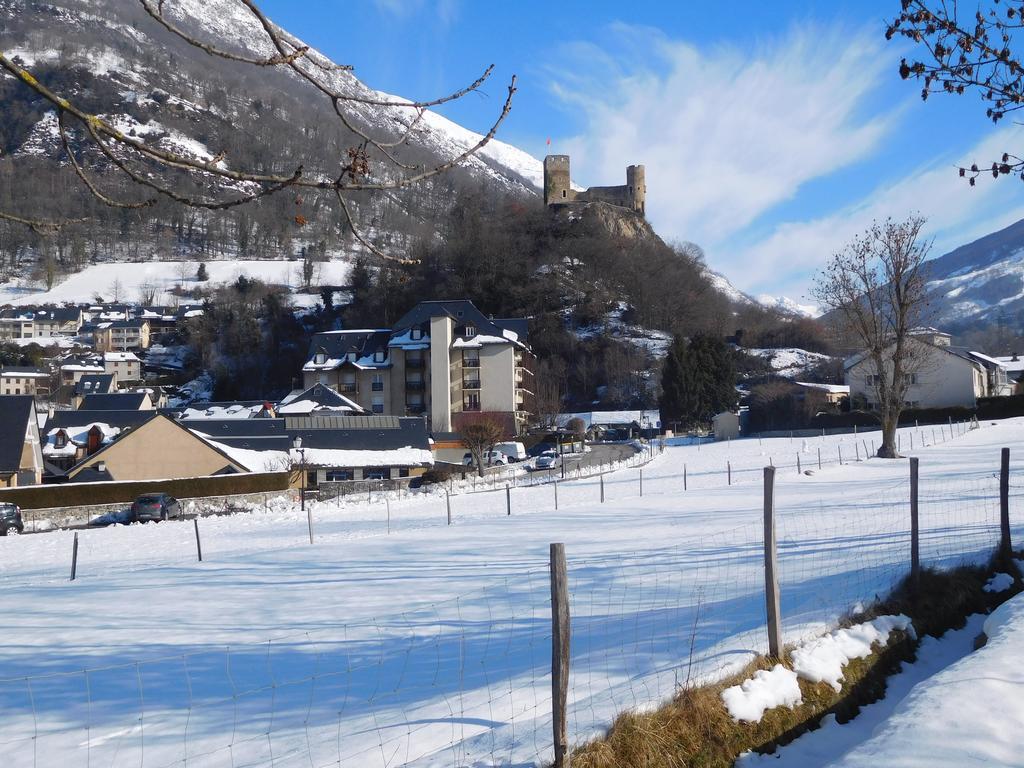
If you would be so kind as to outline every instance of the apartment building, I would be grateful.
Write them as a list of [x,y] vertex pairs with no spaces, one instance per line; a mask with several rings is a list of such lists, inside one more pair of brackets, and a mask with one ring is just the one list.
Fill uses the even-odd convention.
[[82,324],[83,313],[80,307],[24,307],[0,311],[0,340],[31,339],[43,339],[59,336],[75,336]]
[[131,352],[148,349],[150,345],[150,326],[148,320],[131,319],[101,322],[96,325],[93,331],[94,346],[97,352]]
[[306,388],[318,383],[335,389],[373,414],[425,416],[433,432],[451,432],[476,414],[488,413],[504,421],[510,434],[522,431],[533,409],[535,359],[527,342],[528,330],[526,318],[497,319],[486,316],[467,300],[421,302],[390,328],[327,332],[315,335],[303,373]]

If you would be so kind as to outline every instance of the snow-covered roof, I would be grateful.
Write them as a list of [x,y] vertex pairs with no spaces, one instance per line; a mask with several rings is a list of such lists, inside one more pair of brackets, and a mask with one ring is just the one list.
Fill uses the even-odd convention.
[[847,385],[839,385],[797,381],[796,384],[803,387],[816,389],[834,394],[850,394],[850,387]]
[[1024,358],[1017,355],[1013,355],[1011,356],[1000,356],[993,358],[996,360],[1009,372],[1017,372],[1024,371]]
[[[49,430],[46,435],[45,443],[42,448],[43,456],[50,458],[70,458],[76,456],[77,448],[86,445],[88,434],[95,426],[101,433],[101,445],[110,444],[120,433],[121,429],[102,422],[93,422],[85,425],[64,428],[56,427]],[[56,444],[56,436],[62,432],[67,436],[67,442],[59,448]]]
[[652,409],[647,410],[633,410],[599,411],[559,414],[556,419],[556,423],[563,428],[574,418],[581,418],[588,429],[594,424],[625,424],[636,423],[644,427],[661,428],[661,422],[660,411]]
[[292,460],[297,463],[304,459],[307,465],[324,467],[341,468],[406,466],[434,465],[433,453],[428,449],[407,446],[402,448],[379,450],[368,449],[360,450],[305,448],[301,452],[291,449]]
[[1005,366],[1000,360],[975,351],[969,351],[969,354],[983,363],[996,367],[1001,367],[1005,368]]
[[134,352],[104,352],[104,361],[109,362],[141,362]]

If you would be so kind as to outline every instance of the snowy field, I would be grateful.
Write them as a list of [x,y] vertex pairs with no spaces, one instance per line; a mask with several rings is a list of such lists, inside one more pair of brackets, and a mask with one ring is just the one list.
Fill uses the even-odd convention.
[[[209,277],[209,282],[200,283],[195,280],[200,261],[156,261],[95,264],[69,276],[48,291],[39,285],[23,280],[0,284],[0,304],[84,303],[95,301],[97,297],[113,302],[115,291],[122,302],[138,302],[145,286],[152,286],[156,289],[155,304],[170,305],[174,297],[167,292],[180,285],[187,289],[233,281],[241,275],[295,288],[302,286],[302,261],[239,260],[205,261]],[[313,284],[342,285],[346,283],[351,266],[349,261],[338,260],[317,263]],[[319,295],[293,294],[293,300],[300,305],[310,305],[319,302]]]
[[[855,446],[878,438],[872,433],[801,440],[771,439],[669,447],[644,468],[642,499],[638,468],[605,475],[605,504],[597,478],[559,483],[557,512],[554,485],[513,488],[508,516],[505,491],[453,495],[450,528],[443,494],[376,503],[312,504],[315,544],[309,545],[305,514],[282,498],[251,514],[200,520],[204,561],[197,562],[191,521],[80,531],[78,579],[69,583],[71,532],[0,539],[0,569],[5,629],[0,661],[1,750],[6,765],[203,766],[527,766],[550,755],[550,604],[547,559],[550,541],[566,543],[573,623],[568,725],[574,743],[593,737],[622,710],[654,706],[683,684],[731,671],[765,649],[761,466],[777,466],[776,495],[785,640],[803,640],[828,629],[841,614],[888,591],[909,567],[907,461],[855,461]],[[972,429],[902,430],[901,445],[921,457],[922,561],[935,566],[985,558],[998,540],[998,451],[1024,440],[1024,419]],[[1019,505],[1024,483],[1010,478],[1016,536],[1021,534]],[[1014,452],[1014,475],[1024,468]]]

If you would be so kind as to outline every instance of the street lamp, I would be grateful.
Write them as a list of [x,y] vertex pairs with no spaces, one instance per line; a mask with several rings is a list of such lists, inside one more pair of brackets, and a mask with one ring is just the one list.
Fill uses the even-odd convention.
[[293,447],[300,457],[301,485],[301,509],[307,512],[307,520],[310,544],[313,545],[312,509],[306,510],[305,500],[306,488],[306,479],[307,475],[306,470],[305,451],[302,447],[302,441],[301,437],[296,436],[293,441]]

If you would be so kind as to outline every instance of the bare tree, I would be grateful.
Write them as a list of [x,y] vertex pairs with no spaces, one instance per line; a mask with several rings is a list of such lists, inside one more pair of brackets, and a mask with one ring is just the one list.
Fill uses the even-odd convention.
[[[1024,108],[1024,60],[1015,50],[1015,37],[1024,26],[1024,0],[990,0],[973,5],[943,0],[902,0],[902,11],[887,27],[886,38],[901,37],[914,41],[920,52],[920,58],[900,61],[900,75],[905,79],[913,78],[922,81],[922,99],[936,93],[961,95],[970,90],[979,92],[983,101],[987,102],[986,114],[995,123],[1010,113]],[[1001,158],[987,167],[973,166],[959,168],[959,174],[973,185],[980,174],[991,173],[993,177],[1018,173],[1024,181],[1024,158],[1005,152]]]
[[812,293],[842,336],[855,340],[859,345],[873,391],[882,428],[882,439],[877,456],[885,458],[897,457],[895,438],[900,415],[914,377],[928,365],[933,351],[928,344],[914,339],[914,332],[923,324],[927,305],[926,277],[923,265],[931,246],[920,238],[925,218],[912,216],[904,221],[876,222],[836,254],[817,278]]
[[482,415],[471,422],[464,425],[460,430],[463,443],[471,453],[479,474],[483,477],[484,469],[483,456],[492,450],[495,444],[505,436],[505,427],[499,420]]
[[[402,161],[397,151],[420,129],[426,109],[456,100],[481,89],[493,71],[493,64],[470,85],[433,100],[412,101],[390,98],[359,86],[353,78],[339,78],[336,73],[352,71],[351,65],[336,65],[273,24],[253,0],[236,0],[240,10],[250,17],[261,38],[256,44],[267,51],[266,55],[247,55],[225,50],[188,32],[165,12],[165,0],[137,0],[152,20],[179,39],[213,57],[262,68],[287,70],[329,102],[342,127],[357,138],[342,160],[338,173],[307,173],[302,164],[283,174],[229,165],[225,151],[205,160],[178,151],[168,150],[121,131],[109,121],[80,107],[70,92],[60,93],[46,86],[4,52],[0,50],[0,76],[12,77],[51,104],[55,111],[64,158],[90,194],[105,205],[126,210],[148,208],[163,197],[186,207],[222,210],[237,207],[286,190],[328,193],[333,197],[355,238],[369,251],[383,258],[391,258],[362,236],[353,219],[349,199],[350,192],[403,189],[449,171],[483,148],[494,136],[510,110],[517,79],[512,76],[501,111],[488,131],[471,147],[431,168]],[[84,149],[105,160],[111,170],[142,190],[143,196],[132,200],[118,199],[93,177],[83,157]],[[370,107],[392,111],[398,135],[374,136],[359,127],[353,112]],[[41,234],[53,234],[72,220],[49,220],[35,216],[30,202],[26,211],[0,211],[0,219],[24,225]],[[209,191],[199,194],[181,192],[181,186],[162,179],[154,169],[202,183]],[[111,104],[103,113],[117,113],[117,105]],[[296,224],[306,223],[302,214],[295,215]]]

